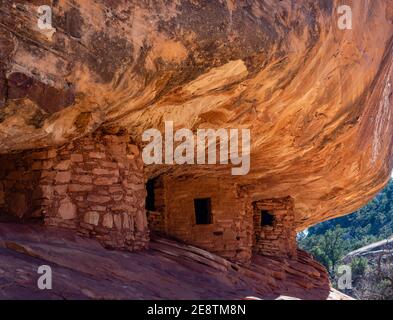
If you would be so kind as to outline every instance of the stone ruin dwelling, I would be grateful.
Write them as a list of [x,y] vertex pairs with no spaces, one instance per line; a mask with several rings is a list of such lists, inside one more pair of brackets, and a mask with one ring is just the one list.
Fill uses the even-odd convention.
[[56,148],[30,150],[14,154],[7,154],[0,157],[0,209],[4,217],[13,217],[26,222],[41,222],[45,225],[72,229],[83,235],[95,238],[107,247],[134,251],[148,248],[149,238],[149,230],[158,232],[205,249],[234,261],[248,263],[253,252],[271,256],[283,256],[291,258],[296,256],[296,232],[294,222],[294,200],[290,197],[253,200],[249,193],[233,182],[215,178],[174,178],[164,174],[156,178],[146,181],[143,161],[138,147],[130,142],[130,136],[126,134],[114,135],[99,131]]
[[295,257],[296,253],[296,232],[294,224],[294,206],[293,199],[289,197],[270,199],[264,199],[255,201],[237,185],[232,183],[213,178],[195,178],[190,184],[190,179],[174,179],[163,176],[149,181],[147,191],[147,201],[148,217],[150,229],[179,239],[235,261],[248,262],[254,252],[264,255],[276,256]]
[[[231,261],[246,265],[256,256],[283,258],[304,263],[296,245],[296,233],[319,222],[350,213],[363,205],[385,186],[393,167],[393,5],[391,1],[348,1],[353,13],[353,30],[340,30],[336,22],[338,1],[289,0],[275,1],[166,1],[108,0],[64,1],[0,1],[0,221],[11,223],[37,223],[46,227],[59,227],[98,241],[107,248],[134,251],[146,250],[155,234],[201,248]],[[174,122],[175,129],[186,128],[195,132],[198,128],[249,129],[251,134],[251,170],[247,176],[233,176],[225,165],[144,165],[141,153],[146,143],[142,139],[142,133],[151,128],[162,131],[166,120]],[[43,4],[51,6],[53,25],[44,29],[37,27],[37,10]]]
[[49,148],[23,152],[19,154],[5,155],[0,158],[1,170],[1,190],[0,207],[4,213],[8,213],[25,221],[36,219],[42,220],[45,225],[63,227],[73,229],[84,235],[96,238],[108,247],[135,250],[147,248],[149,239],[149,235],[145,211],[145,189],[143,167],[143,163],[137,147],[128,143],[128,137],[111,135],[96,134],[76,140],[59,148]]

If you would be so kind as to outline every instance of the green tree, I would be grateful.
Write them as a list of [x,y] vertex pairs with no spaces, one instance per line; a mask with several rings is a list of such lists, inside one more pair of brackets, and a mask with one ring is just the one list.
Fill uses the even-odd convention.
[[326,231],[324,234],[312,237],[307,238],[302,241],[302,248],[309,252],[320,262],[327,268],[330,274],[332,274],[336,268],[337,262],[343,257],[347,244],[346,240],[344,238],[344,230],[341,226],[337,225],[334,229]]
[[368,261],[366,258],[362,257],[355,257],[351,262],[351,268],[353,277],[357,277],[356,278],[364,276],[366,273],[368,262]]
[[315,257],[320,261],[317,257],[321,255],[321,259],[326,259],[325,255],[316,248],[313,249],[313,245],[321,245],[321,239],[326,235],[331,238],[332,234],[327,234],[330,230],[334,230],[339,225],[343,230],[343,237],[345,241],[346,248],[344,254],[380,240],[387,239],[393,235],[393,180],[391,180],[383,191],[372,200],[369,204],[352,214],[339,218],[324,222],[309,228],[306,237],[299,238],[300,246],[311,253],[315,253]]

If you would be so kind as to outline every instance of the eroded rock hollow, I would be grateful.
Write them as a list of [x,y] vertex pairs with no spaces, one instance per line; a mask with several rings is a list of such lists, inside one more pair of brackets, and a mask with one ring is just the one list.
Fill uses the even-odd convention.
[[[135,250],[147,248],[150,229],[167,234],[235,261],[249,262],[253,251],[268,256],[296,258],[296,232],[318,222],[349,213],[363,205],[385,185],[392,171],[393,109],[393,1],[347,0],[352,13],[352,28],[343,30],[338,25],[340,1],[329,0],[237,1],[232,0],[202,1],[98,1],[0,0],[0,206],[2,214],[24,220],[41,219],[44,224],[76,229],[80,233],[97,238],[108,247]],[[143,132],[152,128],[163,131],[167,121],[173,122],[174,129],[250,129],[250,173],[233,177],[230,166],[216,165],[143,164],[142,151],[147,142],[142,139]],[[49,27],[40,25],[43,5],[52,14]],[[146,195],[149,214],[144,211]]]

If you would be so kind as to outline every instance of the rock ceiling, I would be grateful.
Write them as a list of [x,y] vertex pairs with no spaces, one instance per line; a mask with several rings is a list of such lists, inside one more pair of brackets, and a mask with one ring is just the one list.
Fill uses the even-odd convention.
[[[169,170],[171,175],[218,175],[240,185],[256,198],[290,196],[296,199],[297,229],[356,210],[383,187],[392,172],[393,102],[393,0],[347,0],[353,11],[353,30],[340,30],[337,25],[337,1],[331,0],[238,0],[185,0],[163,1],[116,0],[53,1],[45,0],[23,1],[0,0],[0,152],[5,153],[62,144],[99,128],[113,132],[127,130],[141,147],[141,134],[148,128],[163,128],[164,120],[173,121],[177,128],[249,128],[251,132],[251,172],[245,177],[231,177],[227,168],[182,166],[153,168],[146,170],[151,175]],[[53,30],[40,30],[37,24],[37,7],[44,4],[52,5]]]

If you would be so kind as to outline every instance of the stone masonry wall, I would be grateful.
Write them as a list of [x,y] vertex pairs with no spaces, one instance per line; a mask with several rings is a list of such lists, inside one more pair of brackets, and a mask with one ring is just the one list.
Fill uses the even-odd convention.
[[[245,199],[239,194],[237,186],[232,183],[226,183],[220,179],[200,177],[202,178],[194,178],[174,179],[167,177],[164,181],[166,198],[165,209],[165,227],[166,233],[187,243],[197,246],[235,261],[242,262],[249,262],[251,257],[252,250],[252,214],[247,216],[246,203]],[[212,223],[207,225],[197,225],[195,217],[194,198],[211,198]]]
[[[297,252],[296,237],[296,232],[294,228],[294,222],[293,199],[289,197],[286,198],[261,200],[253,203],[254,236],[253,243],[254,251],[267,256],[295,257]],[[273,214],[274,217],[273,226],[261,226],[261,210],[266,210]]]
[[[31,151],[27,151],[20,154],[0,156],[0,211],[21,219],[41,219],[47,226],[57,226],[74,229],[80,234],[96,238],[108,247],[136,250],[148,247],[149,235],[145,210],[146,189],[141,156],[137,147],[129,143],[129,137],[125,135],[106,135],[99,132],[93,135],[83,138],[58,148]],[[264,255],[292,257],[296,255],[296,233],[293,227],[294,220],[293,199],[289,198],[260,200],[254,202],[232,182],[208,177],[192,178],[188,177],[178,178],[163,175],[154,181],[155,210],[148,213],[149,226],[152,230],[164,233],[238,262],[249,262],[253,251]],[[211,198],[212,223],[207,225],[196,225],[194,202],[195,198]],[[275,216],[273,226],[261,226],[261,210],[267,210]]]
[[30,151],[15,155],[7,155],[0,157],[0,210],[23,219],[41,218],[47,226],[57,226],[74,229],[83,235],[96,238],[107,247],[134,250],[142,249],[148,247],[149,235],[144,205],[146,194],[142,160],[137,147],[129,143],[129,136],[105,135],[99,132],[93,135],[77,140],[62,147],[35,151]]
[[33,161],[25,154],[20,154],[16,155],[11,154],[0,156],[0,213],[7,213],[16,218],[23,219],[40,216],[39,207],[37,203],[37,199],[41,198],[41,190],[38,189],[39,182],[41,177],[41,172],[33,169]]

